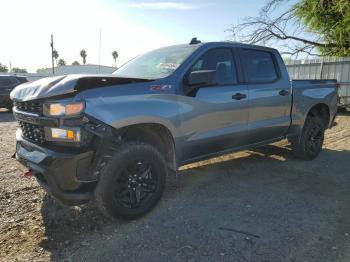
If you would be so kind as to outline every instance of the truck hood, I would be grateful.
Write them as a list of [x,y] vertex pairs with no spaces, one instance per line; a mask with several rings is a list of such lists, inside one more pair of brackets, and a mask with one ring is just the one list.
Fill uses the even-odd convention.
[[20,85],[13,89],[10,95],[11,99],[19,102],[32,100],[51,97],[60,96],[69,94],[73,94],[80,91],[93,88],[103,87],[103,86],[128,84],[140,82],[146,82],[154,80],[143,79],[127,78],[119,77],[112,75],[64,75],[62,76],[48,77],[32,82],[25,83]]

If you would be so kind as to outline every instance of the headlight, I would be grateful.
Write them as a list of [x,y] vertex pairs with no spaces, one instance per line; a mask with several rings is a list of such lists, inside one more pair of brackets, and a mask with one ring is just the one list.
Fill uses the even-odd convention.
[[80,142],[81,138],[80,129],[70,129],[52,128],[47,128],[47,139],[50,141],[72,142]]
[[80,114],[84,109],[85,106],[83,102],[76,102],[74,103],[51,103],[45,104],[44,110],[44,114],[48,116],[72,116]]

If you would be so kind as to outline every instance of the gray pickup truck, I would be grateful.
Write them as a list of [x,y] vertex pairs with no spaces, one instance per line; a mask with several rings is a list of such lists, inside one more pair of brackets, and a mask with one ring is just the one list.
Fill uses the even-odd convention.
[[75,205],[94,200],[103,213],[109,216],[130,219],[144,214],[155,206],[164,191],[166,178],[170,173],[174,174],[182,165],[232,152],[261,146],[286,138],[290,141],[295,157],[311,161],[321,152],[324,136],[324,131],[332,126],[337,110],[337,99],[336,80],[304,81],[290,81],[288,74],[280,54],[275,49],[229,42],[200,43],[192,40],[192,43],[161,48],[137,57],[109,75],[71,75],[51,77],[18,86],[10,93],[14,104],[13,113],[19,124],[17,132],[16,159],[29,168],[27,175],[34,175],[42,187],[63,203]]

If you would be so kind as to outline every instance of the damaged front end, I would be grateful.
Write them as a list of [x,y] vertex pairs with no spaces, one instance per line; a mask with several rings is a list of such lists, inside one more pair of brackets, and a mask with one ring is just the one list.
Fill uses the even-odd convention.
[[[60,82],[66,78],[58,78],[42,81],[36,84],[36,90],[34,86],[35,82],[25,88],[21,86],[11,94],[14,104],[13,113],[19,125],[16,135],[16,159],[28,168],[45,190],[65,204],[74,205],[85,203],[91,199],[93,190],[97,182],[99,172],[103,167],[105,159],[108,155],[108,148],[112,148],[117,142],[117,130],[84,113],[85,106],[84,101],[74,101],[74,94],[84,89],[98,85],[104,86],[119,81],[126,83],[126,80],[115,79],[111,80],[101,76],[75,79],[74,88],[72,83],[66,79],[66,86]],[[91,82],[86,79],[90,78]]]
[[[96,170],[100,161],[97,158],[98,154],[106,144],[111,144],[107,141],[113,139],[115,130],[111,127],[101,123],[91,117],[84,114],[77,115],[73,117],[49,117],[44,114],[22,111],[17,108],[19,103],[15,103],[14,114],[20,126],[16,133],[17,146],[16,147],[16,156],[17,160],[27,167],[33,174],[44,188],[63,203],[71,205],[81,204],[88,201],[91,197],[91,193],[96,183],[98,176]],[[71,134],[72,140],[64,136],[62,133]],[[75,137],[73,132],[78,132],[79,138]],[[57,130],[65,130],[57,135]]]

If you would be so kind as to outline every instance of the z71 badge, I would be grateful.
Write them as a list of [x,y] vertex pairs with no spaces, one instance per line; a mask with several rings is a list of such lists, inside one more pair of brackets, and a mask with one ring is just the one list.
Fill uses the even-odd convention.
[[153,91],[167,91],[171,89],[172,89],[172,85],[152,85],[151,87],[150,85],[150,90]]

